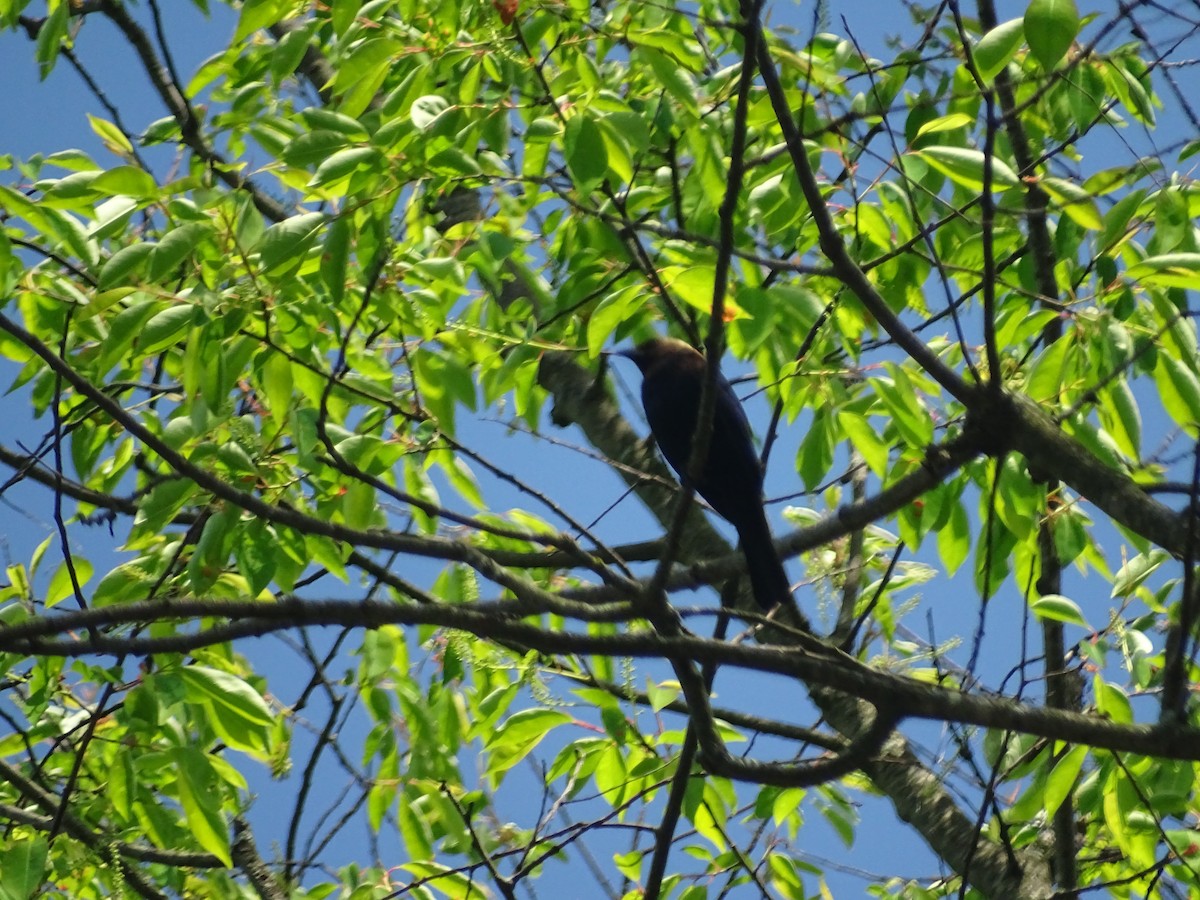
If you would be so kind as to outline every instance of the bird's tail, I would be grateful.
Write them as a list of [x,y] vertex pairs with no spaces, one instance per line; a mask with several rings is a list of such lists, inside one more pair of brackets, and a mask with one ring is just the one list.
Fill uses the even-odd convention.
[[739,531],[741,547],[747,563],[747,568],[753,594],[758,603],[766,611],[791,600],[790,582],[772,541],[770,530],[764,515],[761,521]]

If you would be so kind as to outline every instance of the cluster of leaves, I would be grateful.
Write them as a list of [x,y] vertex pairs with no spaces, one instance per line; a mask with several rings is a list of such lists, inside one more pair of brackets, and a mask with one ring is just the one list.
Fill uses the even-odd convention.
[[[124,35],[169,114],[130,133],[111,112],[89,117],[105,156],[72,148],[14,161],[0,190],[0,357],[45,436],[0,447],[14,478],[42,483],[54,526],[0,592],[0,657],[7,673],[0,807],[13,823],[0,846],[0,890],[24,898],[48,881],[72,896],[284,896],[387,896],[403,883],[422,896],[505,894],[600,845],[617,880],[692,897],[748,883],[789,898],[827,889],[825,870],[799,855],[807,813],[815,810],[850,847],[858,836],[857,802],[883,792],[954,875],[916,881],[881,872],[871,891],[891,896],[1049,896],[1048,860],[1061,887],[1186,893],[1197,886],[1194,763],[1059,739],[1049,724],[975,734],[944,704],[954,739],[930,768],[905,749],[887,762],[905,783],[867,764],[818,785],[782,784],[784,766],[750,790],[719,774],[690,778],[684,674],[621,667],[648,619],[631,563],[657,559],[663,545],[605,547],[621,524],[584,525],[583,498],[546,496],[546,463],[506,458],[482,418],[544,434],[548,399],[653,504],[654,482],[629,469],[645,461],[608,391],[592,382],[582,405],[570,379],[612,343],[666,329],[697,342],[720,326],[731,357],[751,362],[794,457],[771,468],[810,502],[787,513],[811,580],[835,604],[841,648],[921,681],[1026,699],[1042,655],[1023,646],[977,673],[982,624],[960,669],[902,627],[919,587],[933,593],[968,563],[979,608],[1008,591],[1044,629],[1049,705],[1135,730],[1136,698],[1196,680],[1184,650],[1191,631],[1191,544],[1167,545],[1099,495],[1082,498],[1074,463],[1012,452],[1008,422],[984,423],[984,384],[1042,406],[1079,458],[1146,492],[1195,481],[1177,444],[1200,437],[1200,355],[1187,293],[1200,283],[1196,186],[1170,169],[1200,147],[1193,133],[1160,157],[1120,158],[1114,133],[1160,128],[1159,68],[1146,43],[1111,45],[1137,3],[1088,23],[1064,0],[1037,0],[1009,23],[924,10],[934,24],[887,62],[864,56],[853,34],[757,35],[755,4],[549,3],[525,7],[468,0],[240,4],[229,42],[183,82],[127,4],[47,2],[41,19],[0,1],[0,25],[30,34],[42,75],[72,63],[100,17]],[[838,714],[817,680],[813,702],[844,737],[722,707],[713,730],[719,740],[812,741],[837,754],[866,726],[861,711]],[[270,878],[249,839],[253,794],[289,793],[289,826]],[[300,824],[326,764],[349,772],[349,787],[302,847]],[[293,697],[240,636],[294,632]],[[966,440],[972,450],[905,503],[886,498],[923,477],[935,454]],[[832,506],[881,497],[875,512],[810,545]],[[345,828],[366,826],[371,855],[330,865],[325,846]],[[1070,567],[1111,584],[1113,610],[1071,600]],[[539,804],[505,799],[534,757]],[[691,829],[669,833],[637,824],[675,806]],[[962,779],[962,796],[919,784],[944,765]],[[693,564],[721,546],[696,533],[678,555]],[[108,517],[119,545],[108,548],[87,525]],[[670,587],[726,578],[697,565]],[[301,626],[344,626],[329,647]],[[672,847],[672,876],[651,874]],[[497,508],[515,488],[524,508]],[[1194,711],[1162,701],[1185,724]]]

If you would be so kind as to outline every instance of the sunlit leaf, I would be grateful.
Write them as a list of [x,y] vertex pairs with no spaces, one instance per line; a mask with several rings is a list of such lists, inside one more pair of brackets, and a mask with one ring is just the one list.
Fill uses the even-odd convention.
[[[913,152],[935,169],[948,177],[955,183],[969,190],[978,191],[983,189],[986,158],[981,151],[966,148],[952,147],[927,147]],[[993,190],[999,190],[1016,186],[1020,183],[1016,174],[1003,160],[993,157],[991,163]]]
[[227,866],[231,865],[229,829],[221,810],[220,796],[216,789],[216,775],[212,764],[201,749],[194,747],[181,747],[173,751],[178,799],[186,817],[189,831],[201,847],[218,858]]
[[1012,19],[998,25],[987,32],[973,48],[972,55],[978,74],[985,83],[990,83],[996,76],[1013,58],[1020,47],[1024,33],[1024,22],[1020,19]]
[[266,725],[274,722],[274,715],[263,697],[242,679],[230,673],[201,665],[189,665],[181,668],[179,674],[184,684],[195,698],[223,708],[253,724]]
[[1079,29],[1079,16],[1074,0],[1031,0],[1024,15],[1024,30],[1026,38],[1034,55],[1046,70],[1053,69],[1067,52]]
[[1092,630],[1078,605],[1073,601],[1060,595],[1052,594],[1047,594],[1031,602],[1030,609],[1038,618],[1044,621],[1054,621],[1077,625],[1086,629]]

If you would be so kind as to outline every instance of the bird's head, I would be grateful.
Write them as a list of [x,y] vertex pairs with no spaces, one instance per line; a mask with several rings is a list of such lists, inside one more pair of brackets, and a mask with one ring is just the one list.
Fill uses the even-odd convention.
[[630,349],[616,351],[615,355],[627,358],[634,362],[645,376],[661,365],[669,363],[691,367],[698,364],[703,365],[705,358],[701,353],[684,341],[668,337],[654,337],[638,344]]

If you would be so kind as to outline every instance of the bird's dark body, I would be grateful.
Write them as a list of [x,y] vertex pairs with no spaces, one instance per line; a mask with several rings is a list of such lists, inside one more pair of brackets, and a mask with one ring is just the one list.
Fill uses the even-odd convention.
[[[739,401],[727,380],[717,373],[713,424],[707,456],[692,484],[697,493],[737,529],[746,559],[753,592],[760,605],[768,609],[791,597],[788,579],[773,545],[770,530],[762,505],[762,470],[755,450],[750,426]],[[686,343],[671,338],[655,338],[623,353],[638,365],[643,375],[641,395],[647,419],[662,454],[685,483],[697,423],[707,364],[704,356]]]

